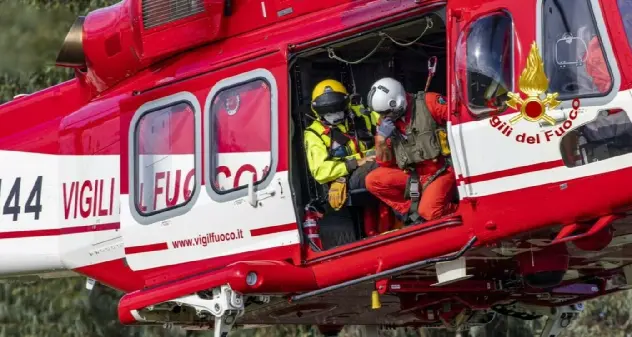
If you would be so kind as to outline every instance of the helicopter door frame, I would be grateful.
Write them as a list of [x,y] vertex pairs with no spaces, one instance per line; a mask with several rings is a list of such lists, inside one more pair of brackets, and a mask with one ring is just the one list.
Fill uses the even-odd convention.
[[[448,15],[447,30],[449,35],[448,50],[453,51],[448,54],[448,81],[449,91],[448,108],[451,113],[448,128],[448,137],[459,197],[462,200],[480,196],[475,185],[479,180],[496,179],[489,175],[490,170],[481,165],[488,161],[483,157],[497,156],[501,153],[510,153],[515,150],[512,143],[506,146],[504,137],[492,140],[486,135],[494,131],[490,124],[491,114],[495,112],[493,107],[482,106],[472,107],[469,102],[468,92],[465,88],[471,85],[466,73],[458,66],[466,60],[459,59],[459,51],[461,46],[467,48],[467,42],[461,39],[468,39],[473,26],[495,15],[503,16],[511,21],[511,39],[507,42],[510,47],[510,59],[511,91],[515,91],[517,67],[520,63],[519,53],[520,49],[517,45],[520,41],[517,37],[516,31],[529,20],[513,15],[524,7],[514,3],[509,4],[505,1],[491,0],[488,5],[472,9],[470,0],[453,0],[448,2],[447,9]],[[465,54],[467,49],[460,51]]]

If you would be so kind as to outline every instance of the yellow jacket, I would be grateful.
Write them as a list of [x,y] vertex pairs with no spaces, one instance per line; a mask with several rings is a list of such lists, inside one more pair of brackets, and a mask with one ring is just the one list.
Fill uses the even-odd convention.
[[[372,111],[368,117],[364,112],[364,107],[360,105],[353,105],[349,108],[354,112],[355,120],[356,137],[351,137],[348,133],[350,124],[348,120],[334,127],[327,127],[318,120],[314,121],[304,132],[304,144],[310,172],[316,181],[321,184],[325,184],[350,174],[353,168],[357,167],[356,160],[360,159],[365,156],[367,152],[374,149],[374,135],[379,115]],[[345,156],[335,155],[332,148],[332,139],[343,146],[345,150]]]

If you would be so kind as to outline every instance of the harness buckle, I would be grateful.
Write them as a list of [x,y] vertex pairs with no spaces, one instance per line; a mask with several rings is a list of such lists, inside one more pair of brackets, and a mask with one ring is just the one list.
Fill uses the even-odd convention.
[[417,200],[420,198],[419,185],[419,181],[417,180],[413,180],[411,179],[409,186],[409,195],[412,201],[413,200]]

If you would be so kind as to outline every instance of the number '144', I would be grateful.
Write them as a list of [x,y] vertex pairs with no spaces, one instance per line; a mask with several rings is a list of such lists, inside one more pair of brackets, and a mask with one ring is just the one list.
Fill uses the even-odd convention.
[[[42,176],[38,176],[30,190],[30,191],[23,208],[22,209],[21,196],[21,185],[22,181],[21,177],[18,177],[14,180],[3,206],[2,211],[3,215],[11,215],[13,221],[18,221],[19,215],[22,213],[33,213],[34,219],[39,220],[42,209],[41,200]],[[2,195],[2,191],[11,185],[6,184],[11,180],[0,179],[0,195]]]

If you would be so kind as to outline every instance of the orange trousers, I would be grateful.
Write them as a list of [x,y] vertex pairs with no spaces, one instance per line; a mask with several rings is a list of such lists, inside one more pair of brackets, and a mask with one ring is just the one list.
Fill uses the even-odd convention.
[[[365,183],[368,191],[399,213],[403,215],[408,214],[412,201],[404,197],[407,181],[410,175],[398,168],[378,167],[367,175]],[[445,216],[455,212],[459,208],[457,204],[452,203],[456,181],[454,173],[450,166],[445,172],[434,180],[423,192],[420,199],[418,210],[418,214],[427,221]],[[429,177],[429,176],[419,176],[420,184],[424,184]]]

